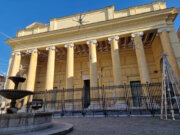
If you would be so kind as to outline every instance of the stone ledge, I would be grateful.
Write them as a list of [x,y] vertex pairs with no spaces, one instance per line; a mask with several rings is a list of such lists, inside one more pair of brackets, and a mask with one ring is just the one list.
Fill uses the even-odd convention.
[[73,125],[68,123],[62,123],[58,121],[53,120],[55,121],[53,121],[53,126],[50,128],[48,128],[44,130],[36,131],[27,133],[19,134],[13,134],[16,135],[64,135],[72,131],[73,129]]

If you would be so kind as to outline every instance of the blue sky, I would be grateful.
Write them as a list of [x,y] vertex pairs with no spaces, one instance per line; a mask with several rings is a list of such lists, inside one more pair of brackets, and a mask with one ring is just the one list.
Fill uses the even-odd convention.
[[[0,73],[5,72],[7,71],[9,58],[11,53],[11,49],[5,42],[6,38],[7,40],[7,36],[10,37],[15,37],[16,33],[17,30],[25,28],[25,27],[34,22],[49,23],[49,18],[54,18],[61,17],[88,11],[97,9],[105,7],[111,5],[115,5],[115,9],[118,10],[125,8],[131,7],[131,6],[147,4],[158,0],[0,0]],[[167,2],[167,6],[170,7],[180,7],[180,0],[166,0]],[[175,25],[176,31],[180,25],[180,14],[175,21]]]

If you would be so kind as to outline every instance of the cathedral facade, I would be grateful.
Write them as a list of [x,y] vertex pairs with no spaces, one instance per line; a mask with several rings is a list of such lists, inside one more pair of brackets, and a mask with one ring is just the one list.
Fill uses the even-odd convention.
[[[177,77],[180,78],[180,43],[176,32],[174,28],[174,22],[180,10],[176,8],[167,8],[165,2],[156,2],[146,5],[138,6],[116,11],[114,6],[110,6],[102,9],[60,18],[55,18],[50,20],[49,24],[44,24],[35,22],[23,29],[18,31],[16,37],[5,41],[12,47],[12,54],[9,62],[9,66],[7,76],[15,76],[20,70],[23,77],[27,79],[25,83],[19,86],[20,89],[30,90],[35,92],[42,91],[48,91],[61,89],[65,90],[82,88],[84,91],[87,99],[91,95],[92,98],[97,98],[100,93],[92,89],[99,87],[107,87],[120,86],[126,84],[130,85],[137,84],[161,83],[162,65],[162,53],[165,53],[170,64]],[[73,95],[69,94],[64,95],[66,99],[77,99],[83,96],[80,91]],[[5,88],[10,89],[14,89],[14,85],[11,81],[6,80]],[[123,92],[118,92],[118,88],[114,88],[114,93],[110,91],[109,94],[122,96]],[[90,103],[91,104],[99,104],[95,101]],[[146,95],[146,90],[140,93]],[[131,95],[136,92],[131,91]],[[119,104],[124,103],[122,100]],[[60,99],[62,97],[55,97]]]

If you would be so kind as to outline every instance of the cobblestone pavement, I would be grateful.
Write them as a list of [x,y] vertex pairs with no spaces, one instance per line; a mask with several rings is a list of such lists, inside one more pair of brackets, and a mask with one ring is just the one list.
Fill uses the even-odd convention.
[[117,117],[97,118],[75,118],[71,117],[55,119],[64,122],[72,123],[74,126],[74,130],[70,133],[67,135],[180,135],[180,121],[173,121],[169,120],[165,121],[166,120],[160,120],[159,117],[154,118],[152,117],[144,117],[140,116],[142,117]]

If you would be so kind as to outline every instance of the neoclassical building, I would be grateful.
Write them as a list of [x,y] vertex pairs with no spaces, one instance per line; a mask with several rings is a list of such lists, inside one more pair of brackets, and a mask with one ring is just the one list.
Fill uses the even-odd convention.
[[[15,76],[22,66],[23,76],[27,78],[26,82],[20,86],[20,89],[25,89],[33,91],[59,89],[84,88],[90,88],[102,86],[113,86],[125,84],[141,84],[157,82],[161,82],[162,54],[163,52],[167,54],[167,58],[175,74],[180,78],[180,45],[178,37],[174,27],[174,21],[179,13],[180,9],[176,8],[167,8],[165,2],[156,2],[146,5],[138,6],[116,11],[114,6],[111,6],[97,10],[60,18],[50,19],[49,25],[35,22],[23,29],[18,31],[15,38],[6,40],[8,45],[12,47],[12,54],[9,62],[9,66],[7,76]],[[6,81],[5,87],[13,90],[14,86],[11,81],[7,80]]]

